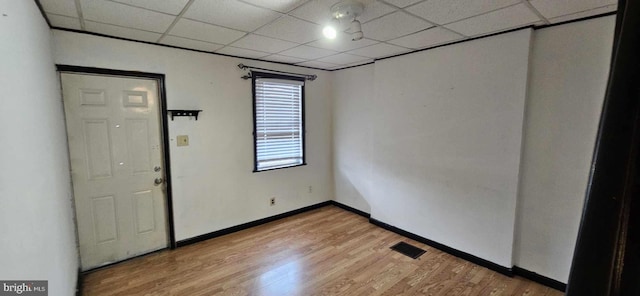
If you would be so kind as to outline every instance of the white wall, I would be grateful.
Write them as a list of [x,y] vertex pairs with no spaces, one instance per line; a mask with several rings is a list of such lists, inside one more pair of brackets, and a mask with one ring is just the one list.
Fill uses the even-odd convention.
[[[611,16],[533,31],[529,56],[511,57],[521,69],[529,59],[528,77],[521,71],[513,72],[517,77],[501,77],[493,70],[471,78],[468,72],[482,72],[490,55],[482,54],[476,59],[459,66],[455,60],[443,60],[447,54],[453,56],[462,49],[476,52],[483,45],[477,41],[496,42],[501,35],[427,51],[422,55],[413,54],[381,61],[374,65],[338,71],[334,75],[334,140],[336,200],[364,211],[371,211],[374,218],[508,267],[508,235],[513,241],[513,264],[562,282],[567,281],[581,214],[599,117],[607,81],[615,17]],[[488,99],[487,92],[512,88],[515,82],[521,93],[524,83],[528,84],[526,104],[520,107],[525,114],[517,203],[514,209],[514,178],[499,186],[474,189],[467,184],[450,181],[479,178],[475,182],[489,181],[499,176],[491,162],[500,162],[499,155],[492,155],[486,139],[504,140],[496,137],[501,129],[481,132],[472,123],[493,111],[480,108],[473,100],[466,106],[458,106],[448,100],[459,98],[461,81],[468,90],[479,90],[480,97]],[[486,203],[491,190],[507,192],[506,204]],[[498,238],[499,253],[487,253],[487,237],[491,241]],[[514,230],[497,234],[491,225],[500,221]],[[473,160],[467,147],[480,148],[487,156]],[[523,53],[502,45],[492,53]],[[497,170],[504,176],[518,177],[511,162],[510,172]],[[517,133],[518,124],[514,121],[510,134]],[[507,222],[515,215],[515,228]],[[505,68],[506,61],[494,62]],[[516,161],[512,146],[511,161]],[[502,148],[492,147],[497,152],[503,153]],[[478,196],[469,195],[477,190]]]
[[373,136],[373,159],[372,188],[369,200],[372,217],[381,221],[504,266],[511,267],[518,179],[531,29],[514,32],[376,62],[375,70],[372,124]]
[[334,72],[333,80],[333,143],[334,165],[335,200],[341,203],[368,213],[372,211],[366,199],[371,195],[372,152],[373,152],[371,127],[372,121],[372,109],[374,77],[374,64]]
[[[55,63],[123,70],[132,70],[166,74],[167,105],[169,109],[203,109],[198,121],[178,117],[173,121],[169,121],[170,147],[176,238],[181,240],[329,200],[333,194],[331,139],[331,81],[329,72],[289,66],[252,61],[82,34],[54,30]],[[293,72],[318,74],[318,79],[307,83],[305,88],[306,118],[306,154],[307,166],[257,173],[252,173],[253,167],[252,106],[251,81],[239,78],[245,73],[235,66],[240,62],[254,66],[288,70]],[[189,135],[190,147],[176,147],[175,140],[176,135]],[[276,206],[269,206],[269,197],[277,197]],[[308,186],[312,186],[312,193],[308,192]]]
[[49,280],[49,295],[74,295],[77,277],[78,261],[72,209],[67,147],[62,104],[52,54],[50,31],[34,1],[2,1],[0,8],[0,65],[0,111],[0,133],[2,137],[0,148],[0,244],[0,280]]
[[600,114],[607,83],[615,22],[614,15],[540,30],[536,30],[532,52],[524,144],[515,249],[515,265],[563,282],[567,281],[582,210]]
[[370,213],[373,218],[507,267],[511,267],[515,215],[531,30],[516,32],[379,61],[372,65],[339,71],[334,76],[334,173],[337,201]]
[[[49,279],[50,290],[57,295],[72,295],[78,263],[72,221],[66,140],[59,88],[53,63],[150,72],[166,74],[168,108],[196,108],[205,110],[198,121],[181,118],[169,122],[171,139],[180,134],[190,135],[190,147],[171,147],[176,238],[180,240],[331,199],[335,191],[335,200],[372,214],[374,218],[505,266],[512,265],[510,243],[515,237],[513,264],[561,281],[567,279],[584,196],[592,150],[608,72],[615,17],[602,18],[535,31],[530,57],[528,31],[519,31],[381,61],[375,64],[331,73],[274,64],[268,64],[55,30],[52,60],[49,31],[33,1],[3,1],[0,35],[6,42],[0,47],[2,106],[2,134],[10,145],[0,147],[2,170],[0,174],[0,279]],[[251,173],[253,162],[250,82],[239,79],[238,62],[319,75],[319,79],[307,85],[307,166],[263,173]],[[528,58],[530,62],[522,162],[519,157]],[[276,207],[267,206],[271,195],[279,198]],[[515,190],[520,190],[516,211]],[[520,164],[520,184],[517,188],[518,168]]]

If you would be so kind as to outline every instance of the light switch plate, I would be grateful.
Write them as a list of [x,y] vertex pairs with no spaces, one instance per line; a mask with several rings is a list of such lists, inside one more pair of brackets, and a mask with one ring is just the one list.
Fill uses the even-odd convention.
[[188,135],[180,135],[178,136],[177,137],[177,146],[188,146],[189,144],[189,140]]

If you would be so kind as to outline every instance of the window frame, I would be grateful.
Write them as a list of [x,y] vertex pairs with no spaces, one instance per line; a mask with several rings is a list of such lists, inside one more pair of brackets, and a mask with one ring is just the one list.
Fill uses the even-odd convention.
[[256,88],[256,79],[263,78],[270,78],[305,82],[305,78],[301,77],[278,74],[265,72],[251,71],[252,85],[252,98],[253,120],[253,144],[254,164],[253,173],[298,167],[307,165],[306,158],[306,134],[305,103],[305,85],[306,83],[301,86],[301,94],[300,98],[301,110],[301,139],[302,163],[258,170],[257,131]]

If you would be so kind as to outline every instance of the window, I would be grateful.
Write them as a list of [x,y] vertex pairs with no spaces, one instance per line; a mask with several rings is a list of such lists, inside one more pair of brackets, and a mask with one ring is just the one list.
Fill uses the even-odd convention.
[[254,172],[296,166],[305,165],[304,146],[304,78],[257,72],[252,72],[254,107],[254,135],[255,161]]

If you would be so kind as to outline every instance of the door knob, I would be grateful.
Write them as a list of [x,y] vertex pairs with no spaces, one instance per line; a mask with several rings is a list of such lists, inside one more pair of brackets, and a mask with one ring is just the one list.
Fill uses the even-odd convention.
[[164,178],[156,178],[154,181],[154,185],[157,185],[155,186],[162,184],[164,180],[162,179]]

